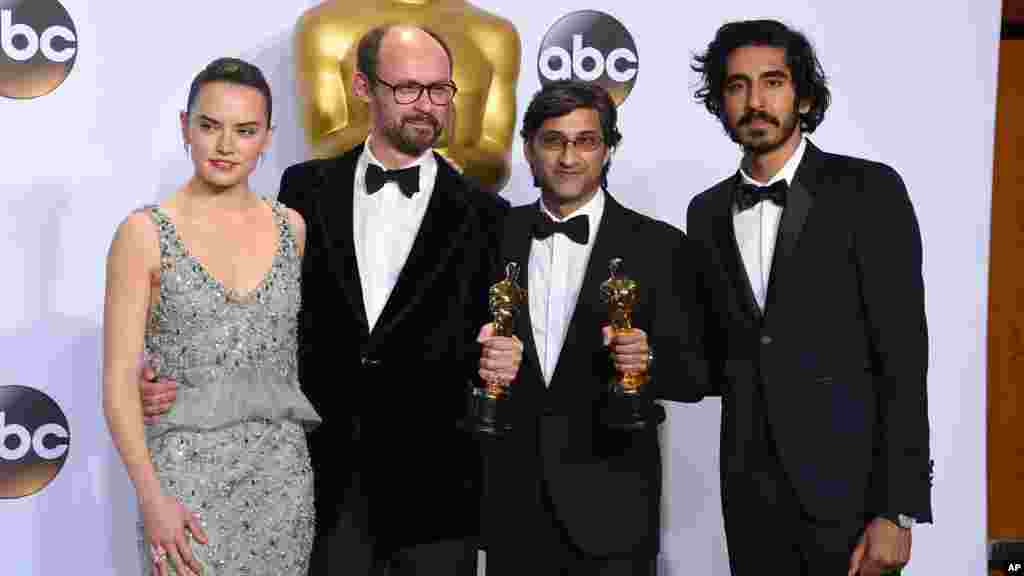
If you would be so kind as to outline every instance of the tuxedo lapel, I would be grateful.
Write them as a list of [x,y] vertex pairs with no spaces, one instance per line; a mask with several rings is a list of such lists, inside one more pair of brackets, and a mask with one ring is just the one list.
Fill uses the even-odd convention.
[[766,296],[765,315],[771,309],[771,305],[775,300],[779,279],[785,277],[785,272],[794,258],[799,239],[814,201],[809,183],[812,187],[817,172],[820,159],[820,152],[808,140],[805,152],[788,191],[786,206],[783,211],[776,242],[769,279],[768,291]]
[[713,232],[722,261],[723,266],[738,298],[741,311],[747,316],[760,322],[762,314],[757,302],[745,268],[736,238],[733,211],[735,192],[740,182],[740,175],[738,171],[735,176],[726,182],[713,198]]
[[318,211],[321,222],[321,226],[328,250],[328,259],[333,272],[337,278],[345,298],[352,310],[352,315],[360,324],[364,337],[368,332],[368,323],[365,308],[358,264],[354,248],[353,211],[355,166],[362,151],[362,144],[323,168],[316,185],[321,189],[314,191],[314,198],[319,199],[322,209]]
[[516,333],[521,337],[524,347],[524,358],[531,360],[523,365],[531,365],[533,369],[532,379],[543,384],[541,365],[534,337],[529,302],[529,259],[532,242],[532,223],[531,216],[537,215],[530,210],[540,211],[539,201],[523,209],[518,210],[517,217],[507,219],[503,242],[503,256],[502,269],[507,262],[516,262],[520,269],[519,282],[521,287],[526,290],[527,298],[522,304],[516,319]]
[[466,217],[469,206],[461,195],[465,193],[465,186],[443,158],[435,154],[438,170],[432,194],[422,221],[408,256],[402,267],[395,285],[382,311],[373,333],[386,333],[393,329],[407,312],[416,306],[438,275],[448,263],[452,251],[460,240],[465,237],[465,229],[471,221]]

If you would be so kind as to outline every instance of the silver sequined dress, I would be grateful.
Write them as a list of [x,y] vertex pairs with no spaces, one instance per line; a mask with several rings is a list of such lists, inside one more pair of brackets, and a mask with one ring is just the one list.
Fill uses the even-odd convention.
[[[157,205],[145,208],[159,230],[161,262],[159,303],[153,306],[145,333],[145,352],[159,375],[178,381],[177,400],[170,411],[146,429],[147,443],[163,488],[200,517],[210,544],[191,543],[196,557],[203,566],[204,576],[267,575],[306,575],[314,530],[313,482],[304,429],[321,421],[299,388],[297,377],[297,316],[300,305],[300,261],[293,234],[282,205],[272,202],[279,243],[270,270],[257,289],[243,296],[231,293],[189,253],[168,216]],[[138,531],[143,574],[152,574],[152,559],[140,519]]]

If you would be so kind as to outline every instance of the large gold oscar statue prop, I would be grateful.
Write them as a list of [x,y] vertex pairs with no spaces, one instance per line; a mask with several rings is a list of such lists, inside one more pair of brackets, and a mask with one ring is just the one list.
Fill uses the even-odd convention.
[[516,115],[516,85],[519,73],[521,45],[517,30],[508,20],[486,12],[463,0],[331,0],[307,11],[298,21],[295,44],[298,92],[303,108],[304,128],[315,158],[332,157],[347,150],[366,139],[369,126],[368,107],[353,94],[352,81],[356,66],[356,45],[363,34],[375,26],[388,23],[404,23],[428,27],[444,39],[453,54],[453,80],[459,88],[453,103],[451,123],[444,131],[436,149],[485,190],[496,194],[506,183],[509,176],[508,156],[514,134]]

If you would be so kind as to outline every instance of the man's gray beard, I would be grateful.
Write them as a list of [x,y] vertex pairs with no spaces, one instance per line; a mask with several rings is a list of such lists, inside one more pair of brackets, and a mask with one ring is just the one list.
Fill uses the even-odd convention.
[[435,127],[433,131],[433,136],[427,144],[423,145],[421,140],[411,138],[407,137],[403,129],[405,123],[404,121],[397,126],[389,126],[385,131],[385,135],[394,147],[399,151],[409,156],[419,156],[434,146],[440,137],[440,130]]

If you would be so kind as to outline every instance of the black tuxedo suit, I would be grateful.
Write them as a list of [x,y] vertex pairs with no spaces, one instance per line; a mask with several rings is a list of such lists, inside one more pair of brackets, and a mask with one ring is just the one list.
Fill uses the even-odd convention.
[[[356,164],[364,146],[359,146],[337,158],[307,162],[289,168],[283,175],[279,199],[305,216],[307,233],[302,283],[303,303],[300,326],[300,376],[302,387],[324,420],[309,440],[315,474],[318,533],[314,551],[314,574],[323,569],[343,507],[354,505],[342,498],[354,477],[359,479],[358,504],[365,507],[365,530],[379,555],[404,547],[446,539],[473,537],[478,533],[480,466],[479,446],[455,426],[465,409],[465,381],[476,373],[479,349],[474,337],[488,317],[486,295],[495,272],[502,219],[506,209],[501,200],[474,189],[439,156],[436,181],[427,210],[404,267],[373,331],[368,328],[353,240],[353,189]],[[346,558],[340,557],[331,570],[344,569]]]
[[[484,532],[489,549],[487,565],[503,574],[558,572],[558,567],[537,559],[552,538],[588,557],[631,556],[653,559],[658,551],[661,468],[657,428],[636,432],[613,432],[599,423],[600,410],[606,400],[608,379],[613,370],[600,330],[608,321],[607,307],[600,301],[600,284],[609,277],[608,261],[615,257],[623,258],[625,274],[638,282],[641,296],[634,312],[634,326],[645,331],[657,356],[651,390],[656,397],[690,402],[699,400],[705,393],[706,373],[700,348],[702,314],[696,303],[696,273],[683,232],[627,209],[606,194],[604,212],[561,352],[549,387],[545,386],[537,354],[528,302],[524,302],[516,321],[516,334],[524,343],[524,357],[509,400],[514,430],[504,438],[488,445]],[[504,261],[514,261],[528,271],[532,224],[540,208],[537,203],[512,209],[507,217],[502,251]],[[530,290],[528,272],[519,276],[525,289]]]
[[[706,345],[714,388],[722,396],[721,467],[723,505],[734,571],[743,575],[744,550],[749,562],[756,539],[778,536],[776,518],[758,518],[766,491],[757,474],[774,466],[798,516],[808,525],[841,526],[850,549],[865,521],[878,514],[903,513],[922,521],[931,521],[929,443],[926,396],[927,342],[919,228],[903,181],[889,166],[823,152],[809,143],[790,188],[779,226],[764,313],[757,307],[735,239],[733,212],[738,173],[694,198],[688,210],[688,236],[704,248],[708,335]],[[797,534],[782,534],[780,539],[800,540]]]

